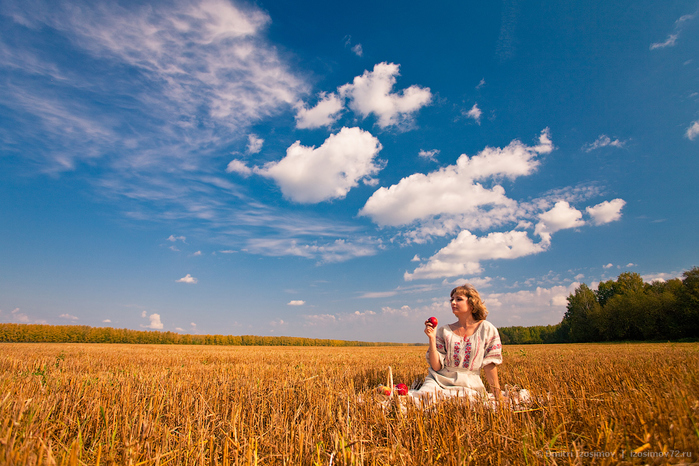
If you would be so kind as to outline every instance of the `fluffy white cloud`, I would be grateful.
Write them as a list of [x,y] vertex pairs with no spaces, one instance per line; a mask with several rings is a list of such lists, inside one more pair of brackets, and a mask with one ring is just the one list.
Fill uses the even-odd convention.
[[154,313],[149,316],[148,317],[150,322],[148,325],[144,326],[142,324],[142,327],[158,330],[163,329],[163,323],[161,322],[161,318],[159,314],[155,313]]
[[514,178],[531,174],[538,165],[537,155],[551,152],[553,146],[547,129],[541,133],[538,146],[529,147],[514,139],[505,149],[487,147],[477,155],[470,158],[464,154],[459,157],[457,163],[426,175],[418,173],[402,179],[399,183],[388,188],[382,187],[371,196],[360,211],[360,215],[368,216],[376,223],[382,226],[398,226],[440,215],[481,214],[478,208],[487,206],[489,208],[504,207],[511,213],[516,209],[516,202],[506,196],[504,188],[498,184],[488,189],[478,182],[490,178]]
[[338,119],[344,105],[342,100],[337,94],[333,93],[329,94],[322,92],[319,100],[315,107],[309,109],[302,105],[297,107],[296,124],[296,128],[305,129],[316,128],[330,126]]
[[196,284],[198,281],[198,279],[194,277],[193,278],[190,274],[186,274],[186,276],[181,278],[175,281],[178,283]]
[[303,300],[292,300],[286,305],[295,306],[301,306],[305,304],[305,301]]
[[559,230],[579,227],[585,224],[582,218],[582,213],[576,209],[570,206],[568,202],[564,201],[558,201],[551,210],[543,213],[539,216],[540,221],[535,228],[535,234],[542,236],[549,235]]
[[626,203],[624,200],[618,198],[611,201],[605,201],[597,205],[586,208],[586,212],[590,215],[592,221],[595,225],[599,225],[612,222],[621,218],[621,211]]
[[361,44],[356,44],[351,48],[352,52],[356,54],[357,56],[362,57],[363,55],[363,48]]
[[271,162],[253,171],[258,174],[275,180],[287,198],[300,203],[315,203],[331,199],[342,198],[362,180],[366,180],[383,168],[374,159],[382,147],[378,140],[368,132],[357,128],[343,128],[340,132],[330,136],[319,148],[302,146],[298,141],[288,148],[286,157],[278,162]]
[[623,148],[626,142],[618,139],[613,140],[605,135],[600,135],[593,143],[584,145],[583,148],[586,152],[589,152],[596,149],[609,146],[619,148]]
[[341,86],[338,90],[340,95],[350,99],[349,108],[365,117],[374,114],[377,118],[377,124],[382,128],[399,125],[410,120],[411,115],[424,106],[430,103],[432,96],[429,88],[424,88],[414,85],[397,93],[392,92],[396,79],[399,74],[399,65],[385,62],[374,65],[373,71],[365,71],[362,76],[355,77],[352,83]]
[[253,134],[248,135],[248,139],[247,152],[250,154],[256,154],[260,152],[264,142],[264,139],[259,138],[256,134]]
[[76,316],[65,313],[58,316],[61,318],[69,320],[74,320],[72,321],[78,320],[78,317]]
[[465,114],[466,117],[474,120],[480,125],[480,120],[482,113],[482,111],[478,108],[477,103],[468,111]]
[[693,141],[699,134],[699,120],[698,120],[696,121],[695,121],[690,125],[686,131],[685,135],[688,139]]
[[185,242],[186,242],[186,237],[184,236],[178,236],[170,235],[167,239],[167,241],[174,242],[180,241]]
[[427,263],[416,268],[413,273],[404,273],[404,280],[437,278],[479,274],[482,270],[480,264],[481,260],[502,259],[512,259],[542,252],[546,250],[550,244],[547,238],[535,244],[524,231],[494,232],[482,237],[475,236],[471,232],[464,230],[446,246],[429,259]]

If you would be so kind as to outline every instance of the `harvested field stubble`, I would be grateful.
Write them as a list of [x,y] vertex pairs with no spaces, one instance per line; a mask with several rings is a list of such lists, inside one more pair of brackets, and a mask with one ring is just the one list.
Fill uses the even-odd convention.
[[538,400],[526,409],[491,409],[458,401],[444,402],[425,412],[411,407],[404,414],[394,403],[383,409],[373,388],[386,381],[387,366],[392,366],[395,381],[410,384],[426,374],[425,347],[205,347],[74,344],[0,344],[0,464],[136,464],[149,465],[210,464],[227,465],[270,464],[288,465],[575,464],[658,464],[699,462],[699,344],[636,344],[505,346],[505,363],[500,369],[500,383],[527,387]]

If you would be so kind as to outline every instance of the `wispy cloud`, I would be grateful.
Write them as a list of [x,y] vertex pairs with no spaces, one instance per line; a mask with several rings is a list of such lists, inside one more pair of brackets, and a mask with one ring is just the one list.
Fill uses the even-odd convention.
[[437,161],[436,156],[436,155],[440,153],[440,150],[436,149],[431,149],[433,150],[420,150],[418,154],[420,156],[419,157],[427,159],[435,162]]
[[584,145],[582,149],[586,152],[590,152],[600,148],[609,146],[619,148],[625,147],[626,141],[622,141],[618,139],[613,140],[609,137],[603,134],[601,135],[592,143]]
[[665,41],[662,42],[652,43],[649,48],[652,50],[660,49],[675,46],[679,37],[681,32],[688,22],[692,21],[697,15],[696,11],[695,13],[682,16],[676,21],[674,25],[673,32],[669,34]]

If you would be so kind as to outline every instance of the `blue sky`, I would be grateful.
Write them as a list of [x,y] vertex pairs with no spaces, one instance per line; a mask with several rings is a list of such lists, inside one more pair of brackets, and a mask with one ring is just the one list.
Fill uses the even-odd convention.
[[0,321],[100,326],[198,333],[276,335],[400,342],[422,342],[422,322],[431,315],[450,322],[447,296],[453,286],[469,281],[480,290],[496,326],[555,324],[563,318],[567,296],[582,282],[593,286],[624,271],[638,272],[647,280],[673,278],[699,263],[695,237],[699,208],[699,5],[698,1],[532,2],[523,0],[447,2],[434,6],[413,2],[232,1],[224,0],[141,2],[0,0]]

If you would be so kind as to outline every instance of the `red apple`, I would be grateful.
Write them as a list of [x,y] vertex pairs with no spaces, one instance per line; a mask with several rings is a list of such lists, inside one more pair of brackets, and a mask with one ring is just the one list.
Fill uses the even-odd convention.
[[380,385],[377,389],[379,393],[386,396],[390,396],[391,395],[391,391],[390,387],[384,386],[385,385]]
[[406,384],[400,383],[394,385],[394,391],[399,395],[407,395],[409,390]]
[[435,317],[430,317],[427,321],[433,328],[437,328],[438,323],[438,319]]

